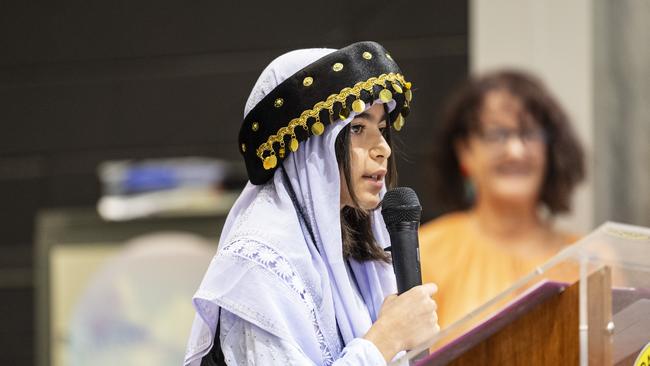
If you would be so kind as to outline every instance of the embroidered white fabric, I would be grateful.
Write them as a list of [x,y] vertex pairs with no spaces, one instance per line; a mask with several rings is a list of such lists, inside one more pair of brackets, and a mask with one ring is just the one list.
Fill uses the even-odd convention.
[[[271,366],[288,365],[317,365],[294,344],[285,341],[242,319],[228,312],[224,312],[221,316],[221,326],[220,337],[223,341],[223,348],[224,358],[227,364],[236,366],[243,365],[267,365]],[[384,366],[386,363],[381,353],[373,343],[362,338],[357,338],[348,343],[337,360],[327,364],[334,366]]]
[[[327,126],[323,134],[302,142],[298,151],[290,153],[280,168],[286,171],[290,183],[285,180],[279,168],[269,182],[262,186],[247,185],[231,210],[221,233],[218,252],[211,263],[193,300],[197,312],[188,343],[185,365],[198,366],[202,357],[211,350],[220,313],[232,317],[234,325],[217,337],[235,364],[272,364],[277,360],[276,364],[351,365],[384,364],[375,362],[380,351],[367,341],[360,339],[376,319],[385,296],[395,292],[395,281],[392,268],[383,262],[371,261],[362,262],[350,261],[350,268],[358,282],[358,293],[351,283],[342,253],[339,200],[340,180],[334,147],[337,134],[356,116],[352,112],[349,117]],[[262,73],[247,103],[245,114],[274,87],[296,72],[333,50],[314,49],[293,51],[274,60]],[[380,212],[371,212],[372,228],[377,242],[384,246],[391,244]],[[300,220],[288,190],[289,183],[294,189],[298,205],[302,208],[316,238],[313,243],[304,222]],[[396,104],[392,100],[388,105],[391,111]]]
[[[254,240],[239,240],[224,247],[220,252],[225,256],[233,256],[242,258],[242,265],[248,265],[251,263],[255,263],[268,272],[272,276],[276,276],[278,281],[282,281],[291,289],[293,293],[303,301],[306,308],[309,309],[310,319],[326,364],[331,364],[334,358],[322,332],[320,323],[316,311],[318,302],[314,301],[314,289],[309,289],[288,260],[267,244]],[[339,344],[334,354],[339,354],[340,346]]]

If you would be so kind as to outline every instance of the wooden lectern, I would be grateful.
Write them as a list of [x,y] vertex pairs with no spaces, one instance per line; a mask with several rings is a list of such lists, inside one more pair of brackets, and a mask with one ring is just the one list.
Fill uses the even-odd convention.
[[[498,365],[560,365],[564,366],[583,365],[633,365],[640,352],[650,341],[650,229],[607,222],[582,240],[561,252],[554,258],[489,302],[439,333],[432,341],[390,364],[426,366],[451,365],[457,366]],[[422,352],[428,348],[431,354],[423,357]]]

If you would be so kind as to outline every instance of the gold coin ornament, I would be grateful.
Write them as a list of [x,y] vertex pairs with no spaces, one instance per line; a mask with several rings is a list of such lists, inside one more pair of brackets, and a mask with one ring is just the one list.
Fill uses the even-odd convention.
[[333,71],[338,72],[342,70],[344,66],[342,63],[335,63],[332,67]]
[[312,125],[311,130],[314,135],[321,135],[324,131],[324,126],[322,122],[318,121]]
[[290,142],[289,147],[292,152],[293,152],[297,151],[299,147],[299,143],[297,139],[294,137],[293,137]]
[[246,146],[243,142],[241,145],[241,148],[242,152],[246,152]]
[[278,98],[274,101],[274,106],[277,108],[283,107],[281,106],[284,104],[284,100],[282,98]]
[[393,121],[393,126],[396,131],[400,131],[404,125],[405,121],[401,114],[400,113],[394,122]]
[[312,85],[313,83],[313,78],[311,77],[305,77],[303,81],[303,85],[306,87],[308,87]]
[[339,114],[339,118],[342,120],[344,120],[348,118],[350,114],[350,112],[345,106],[340,110]]
[[393,91],[394,89],[397,93],[401,94],[403,91],[401,87],[398,83],[392,83]]
[[265,170],[269,170],[274,168],[277,164],[277,159],[275,155],[274,154],[265,158],[263,162],[263,166]]
[[391,100],[393,99],[392,94],[389,89],[384,89],[380,91],[379,95],[380,99],[383,103],[387,103]]
[[407,89],[404,94],[407,101],[410,102],[412,99],[412,91],[409,89]]
[[363,52],[362,57],[367,60],[373,59],[372,58],[372,54],[370,52],[366,51],[367,52]]
[[362,100],[358,99],[352,103],[352,110],[356,113],[362,113],[365,109],[365,104]]

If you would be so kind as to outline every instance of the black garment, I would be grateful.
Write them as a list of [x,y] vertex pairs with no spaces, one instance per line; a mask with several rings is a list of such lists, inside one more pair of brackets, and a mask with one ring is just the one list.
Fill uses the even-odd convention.
[[203,357],[201,361],[200,366],[227,366],[221,347],[219,335],[220,335],[220,316],[217,324],[213,346],[209,352]]

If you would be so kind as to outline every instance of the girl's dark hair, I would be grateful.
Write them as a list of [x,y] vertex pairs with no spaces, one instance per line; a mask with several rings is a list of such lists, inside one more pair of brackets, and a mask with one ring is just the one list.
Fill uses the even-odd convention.
[[[386,262],[390,262],[390,257],[376,242],[372,231],[371,218],[368,212],[360,208],[351,182],[350,151],[350,123],[339,132],[335,142],[335,152],[340,171],[344,176],[348,191],[355,207],[346,206],[341,211],[340,219],[341,225],[343,248],[343,254],[345,258],[350,257],[359,261],[377,260]],[[388,160],[387,174],[384,179],[387,188],[393,187],[397,179],[397,173],[395,161],[392,153]],[[384,138],[392,149],[390,128],[386,127],[384,131]],[[389,115],[386,110],[385,115],[387,126],[390,126]]]
[[570,197],[574,187],[583,179],[585,174],[584,155],[582,148],[576,137],[566,113],[538,79],[524,72],[507,70],[487,74],[481,77],[471,78],[461,85],[448,99],[444,109],[441,123],[435,136],[434,151],[434,195],[442,212],[467,209],[475,203],[466,197],[463,178],[460,172],[458,159],[455,149],[455,142],[465,140],[474,132],[480,128],[479,114],[485,97],[490,91],[503,90],[520,99],[524,107],[545,132],[547,146],[546,173],[540,194],[540,200],[553,214],[568,211],[570,207]]

